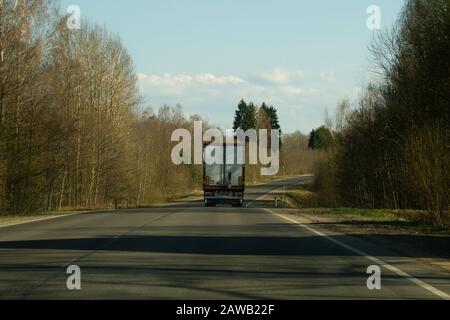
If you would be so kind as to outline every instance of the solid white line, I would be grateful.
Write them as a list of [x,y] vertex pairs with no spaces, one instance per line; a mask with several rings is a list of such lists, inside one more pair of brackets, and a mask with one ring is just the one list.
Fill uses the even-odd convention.
[[370,260],[378,265],[383,267],[395,273],[400,276],[405,278],[409,280],[415,284],[437,296],[445,300],[450,300],[450,296],[446,293],[407,273],[394,266],[391,265],[378,258],[372,256],[362,251],[352,247],[338,240],[295,220],[280,214],[278,214],[269,209],[263,209],[267,212],[302,227],[319,236],[323,237],[340,246],[350,251],[366,258]]

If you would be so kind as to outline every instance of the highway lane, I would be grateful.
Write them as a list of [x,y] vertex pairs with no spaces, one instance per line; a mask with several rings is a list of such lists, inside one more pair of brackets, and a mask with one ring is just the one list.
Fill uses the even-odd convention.
[[[8,227],[0,229],[0,299],[381,299],[438,299],[450,292],[450,275],[370,242],[337,234],[328,234],[326,230],[317,231],[317,227],[289,214],[288,210],[273,208],[272,196],[263,196],[284,186],[282,180],[248,188],[246,208],[233,208],[227,207],[205,208],[200,200],[153,208],[90,213]],[[382,290],[368,290],[366,269],[375,263],[366,254],[385,264],[382,268]],[[68,265],[78,265],[82,271],[80,291],[69,291],[66,286]],[[308,176],[287,180],[286,185],[306,182]],[[406,272],[411,278],[400,272]]]

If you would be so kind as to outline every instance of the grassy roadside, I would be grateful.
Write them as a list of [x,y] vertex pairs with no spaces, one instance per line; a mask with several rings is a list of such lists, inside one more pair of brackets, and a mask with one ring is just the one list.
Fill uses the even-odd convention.
[[379,210],[347,208],[320,208],[317,204],[317,198],[310,185],[287,188],[286,193],[285,205],[289,208],[297,210],[290,210],[289,214],[297,215],[307,219],[316,228],[321,228],[352,236],[361,237],[398,251],[408,256],[416,258],[447,272],[450,272],[450,229],[444,229],[435,227],[427,220],[425,212],[413,211]]
[[[60,211],[38,212],[23,213],[19,214],[4,213],[0,213],[0,227],[2,227],[28,222],[38,221],[44,219],[58,217],[77,213],[106,210],[114,210],[114,207],[105,207],[101,208],[100,207],[96,208],[64,208]],[[139,208],[151,207],[157,205],[167,204],[173,202],[179,202],[189,200],[196,197],[203,195],[203,192],[199,190],[193,190],[192,192],[187,194],[178,196],[171,200],[157,200],[153,203],[146,204],[142,204]],[[119,209],[125,209],[127,208],[125,204],[121,202],[119,205]],[[129,209],[135,208],[134,206],[130,206]]]
[[56,217],[68,215],[80,212],[92,211],[97,209],[73,209],[66,208],[66,209],[59,211],[42,212],[26,213],[16,215],[5,213],[0,214],[0,227],[23,223],[28,222],[43,220],[44,219]]
[[428,214],[422,211],[408,210],[390,210],[384,209],[380,210],[372,209],[344,208],[321,208],[316,195],[311,185],[300,185],[302,186],[291,187],[286,190],[286,203],[287,207],[297,209],[304,209],[305,213],[321,216],[328,216],[352,221],[381,222],[392,223],[409,227],[417,232],[421,231],[425,233],[450,234],[450,230],[434,227],[429,222]]

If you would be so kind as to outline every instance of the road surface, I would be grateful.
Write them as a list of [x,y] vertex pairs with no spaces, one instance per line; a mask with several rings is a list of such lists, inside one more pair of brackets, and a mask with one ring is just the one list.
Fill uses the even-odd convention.
[[[362,240],[337,234],[332,235],[289,214],[287,210],[273,208],[272,196],[263,196],[283,186],[283,181],[247,188],[247,208],[220,207],[216,208],[205,208],[200,200],[144,209],[89,213],[24,224],[0,229],[0,299],[440,299],[450,295],[450,278],[448,274],[382,247]],[[381,263],[382,279],[382,290],[368,290],[367,285],[367,267]],[[78,265],[81,269],[81,290],[68,291],[66,283],[68,276],[66,272],[69,265]],[[287,185],[301,183],[311,178],[301,177],[288,180]]]

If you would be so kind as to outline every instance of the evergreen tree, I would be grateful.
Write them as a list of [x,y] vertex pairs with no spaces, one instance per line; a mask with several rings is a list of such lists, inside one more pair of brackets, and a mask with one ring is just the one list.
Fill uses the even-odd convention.
[[257,110],[255,106],[252,102],[250,102],[245,110],[244,115],[243,113],[241,128],[245,131],[249,130],[250,129],[256,129],[257,127]]
[[313,150],[317,148],[317,137],[316,130],[313,129],[310,134],[309,137],[308,148]]
[[279,118],[277,113],[277,109],[272,106],[270,106],[268,110],[268,114],[271,122],[271,127],[276,130],[277,129],[281,130],[281,127],[279,123]]
[[238,107],[238,108],[235,112],[235,116],[233,126],[233,128],[235,131],[242,127],[243,119],[243,117],[248,107],[246,102],[242,99],[239,104]]
[[277,109],[276,108],[272,106],[268,107],[266,103],[264,101],[260,109],[260,112],[263,112],[268,119],[270,127],[266,129],[281,129],[279,122],[279,118],[277,113]]
[[327,149],[334,145],[335,143],[333,136],[333,134],[330,129],[326,128],[325,126],[321,126],[320,128],[314,130],[310,133],[310,137],[308,145],[309,148],[313,150],[322,150]]
[[252,101],[247,104],[244,100],[241,100],[235,113],[234,117],[233,128],[234,130],[241,129],[245,131],[251,129],[256,129],[258,128],[271,130],[272,129],[280,129],[279,118],[277,113],[277,109],[272,106],[269,107],[264,101],[259,109],[256,107]]

